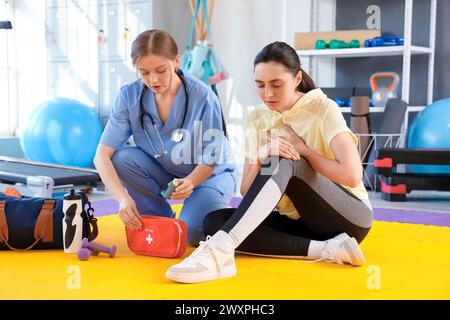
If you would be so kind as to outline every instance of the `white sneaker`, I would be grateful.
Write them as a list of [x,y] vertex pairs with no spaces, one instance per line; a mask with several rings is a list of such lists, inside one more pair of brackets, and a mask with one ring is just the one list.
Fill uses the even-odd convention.
[[342,241],[337,241],[333,238],[327,241],[325,247],[322,252],[322,257],[314,262],[322,261],[338,263],[340,264],[347,263],[356,266],[360,266],[364,265],[366,261],[363,253],[359,245],[354,237],[349,238]]
[[225,253],[214,247],[211,241],[208,240],[212,237],[208,236],[205,241],[200,241],[199,247],[193,251],[191,255],[179,263],[170,267],[166,273],[166,278],[177,282],[186,283],[196,283],[236,276],[237,272],[234,257],[234,250],[230,253]]

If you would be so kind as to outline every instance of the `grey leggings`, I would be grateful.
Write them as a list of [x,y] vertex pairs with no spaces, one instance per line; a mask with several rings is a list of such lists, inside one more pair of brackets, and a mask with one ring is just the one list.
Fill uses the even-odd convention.
[[[205,235],[211,235],[220,230],[227,231],[239,246],[237,250],[251,253],[282,256],[307,256],[310,240],[326,240],[344,232],[355,238],[361,243],[371,228],[373,215],[370,203],[366,204],[340,185],[322,176],[312,169],[306,160],[302,159],[295,161],[277,157],[269,157],[265,162],[238,208],[221,209],[208,214],[204,220],[203,227]],[[288,196],[301,216],[299,220],[294,220],[280,214],[274,209],[284,193]]]

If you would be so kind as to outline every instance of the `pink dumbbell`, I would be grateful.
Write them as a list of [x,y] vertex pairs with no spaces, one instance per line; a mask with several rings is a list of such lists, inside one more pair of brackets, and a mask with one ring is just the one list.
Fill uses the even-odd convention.
[[98,254],[100,252],[108,253],[110,258],[114,257],[115,254],[117,249],[115,245],[109,247],[101,245],[98,244],[93,242],[89,242],[87,238],[83,238],[82,240],[81,249],[89,249],[92,253],[94,255]]

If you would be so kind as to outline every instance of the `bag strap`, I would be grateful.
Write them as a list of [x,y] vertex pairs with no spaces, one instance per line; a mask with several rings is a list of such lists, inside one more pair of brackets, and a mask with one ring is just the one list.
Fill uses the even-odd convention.
[[15,248],[9,245],[8,228],[5,211],[5,207],[6,201],[0,201],[0,243],[4,242],[9,249],[16,251],[23,251],[32,249],[41,239],[44,242],[53,242],[53,209],[55,205],[55,200],[44,200],[44,201],[35,225],[34,234],[35,242],[26,248],[21,249]]
[[53,209],[55,205],[55,200],[44,200],[40,213],[36,222],[34,233],[35,239],[41,239],[45,242],[53,242]]
[[190,50],[192,45],[193,37],[194,33],[195,23],[197,19],[199,11],[200,4],[200,0],[196,0],[196,1],[193,18],[192,17],[190,28],[188,40],[187,45],[187,50]]
[[212,90],[216,95],[219,101],[219,103],[221,115],[222,124],[223,128],[224,136],[228,138],[227,129],[224,115],[221,103],[220,104],[220,100],[217,89],[215,84],[212,84],[211,87]]
[[211,43],[212,43],[212,34],[209,21],[208,14],[207,6],[207,2],[206,0],[202,0],[204,14],[205,22],[207,28],[208,38],[208,42]]
[[88,237],[88,241],[93,241],[98,235],[98,227],[97,220],[92,213],[94,210],[91,206],[90,202],[88,202],[89,207],[87,211],[88,219],[89,217],[89,222],[92,227],[92,229]]
[[0,243],[5,242],[9,241],[8,240],[9,235],[8,234],[8,229],[6,217],[5,210],[6,201],[2,200],[4,201],[0,201]]
[[91,203],[85,193],[81,191],[80,194],[82,198],[83,208],[84,211],[84,207],[86,203],[88,206],[86,213],[89,220],[89,225],[90,223],[89,229],[91,225],[92,227],[92,231],[91,229],[88,237],[88,241],[93,241],[98,235],[98,229],[97,218],[95,218],[93,214],[94,210],[94,209],[91,205]]

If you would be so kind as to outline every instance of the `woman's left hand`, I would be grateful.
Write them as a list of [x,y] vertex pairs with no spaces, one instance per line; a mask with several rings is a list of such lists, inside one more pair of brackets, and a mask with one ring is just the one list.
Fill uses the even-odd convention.
[[284,130],[288,135],[287,139],[295,148],[301,156],[305,154],[305,151],[308,147],[304,140],[289,126],[285,124],[284,123],[282,127]]
[[192,193],[195,187],[192,181],[188,178],[180,178],[182,179],[177,179],[179,184],[178,185],[173,193],[172,192],[171,199],[179,200],[182,200],[188,198]]

